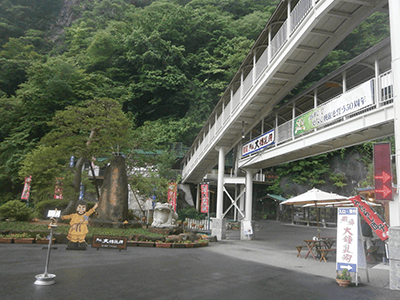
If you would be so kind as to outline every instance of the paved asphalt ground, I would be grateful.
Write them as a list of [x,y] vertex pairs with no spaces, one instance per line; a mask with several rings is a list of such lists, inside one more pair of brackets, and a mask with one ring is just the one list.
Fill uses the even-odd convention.
[[[46,252],[41,245],[0,244],[0,299],[153,299],[231,299],[291,299],[400,299],[400,291],[389,290],[389,272],[386,266],[368,265],[370,282],[366,282],[366,270],[360,270],[360,285],[346,288],[339,287],[335,281],[335,259],[331,258],[327,263],[304,258],[305,250],[303,250],[303,258],[297,258],[295,246],[303,243],[303,239],[311,238],[317,234],[317,229],[313,227],[298,226],[272,221],[261,221],[257,223],[256,239],[252,241],[239,241],[238,231],[228,231],[226,240],[212,243],[207,247],[188,249],[173,249],[130,247],[122,251],[102,249],[96,250],[90,247],[85,251],[65,251],[66,245],[53,245],[58,248],[51,251],[49,272],[56,275],[56,284],[48,286],[35,286],[35,275],[44,273]],[[336,229],[322,229],[321,236],[336,236]]]

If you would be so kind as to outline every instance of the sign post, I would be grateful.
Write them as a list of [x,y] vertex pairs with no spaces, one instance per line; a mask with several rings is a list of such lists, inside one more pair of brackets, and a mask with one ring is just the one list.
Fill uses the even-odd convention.
[[48,267],[50,259],[51,246],[53,235],[53,228],[57,228],[56,222],[57,222],[56,218],[59,218],[62,212],[56,209],[54,210],[49,210],[48,213],[47,217],[50,217],[51,222],[49,226],[50,230],[49,242],[48,247],[46,260],[45,271],[43,274],[36,275],[36,281],[33,283],[36,285],[51,285],[55,283],[55,279],[56,275],[48,273]]

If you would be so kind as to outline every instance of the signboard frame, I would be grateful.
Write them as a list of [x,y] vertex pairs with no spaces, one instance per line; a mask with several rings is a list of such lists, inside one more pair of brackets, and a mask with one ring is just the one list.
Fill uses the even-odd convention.
[[101,248],[111,249],[126,250],[127,248],[127,237],[108,236],[104,236],[94,235],[92,239],[92,246],[93,248],[97,248],[97,250]]

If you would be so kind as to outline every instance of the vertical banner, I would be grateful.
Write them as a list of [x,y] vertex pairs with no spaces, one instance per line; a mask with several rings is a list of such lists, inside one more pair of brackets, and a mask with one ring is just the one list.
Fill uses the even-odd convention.
[[201,213],[208,213],[209,211],[209,184],[207,183],[203,183],[205,184],[201,184]]
[[337,264],[336,269],[338,270],[347,269],[351,272],[358,272],[358,244],[359,240],[358,235],[358,213],[356,207],[351,207],[349,208],[338,208],[337,240],[336,263]]
[[175,212],[176,212],[176,208],[177,204],[176,200],[177,194],[177,183],[170,183],[168,187],[168,203],[170,203],[173,207]]
[[375,200],[393,200],[392,187],[391,157],[390,143],[378,143],[374,145],[374,164],[375,186]]
[[32,176],[28,176],[30,177],[25,177],[25,181],[23,191],[21,196],[21,200],[29,200],[30,190],[31,186],[31,182]]
[[362,201],[360,196],[355,196],[357,197],[350,198],[350,199],[355,206],[358,207],[360,213],[368,224],[374,231],[379,237],[384,242],[387,238],[388,240],[388,235],[389,229],[387,225],[371,207],[366,203]]
[[62,193],[63,191],[62,182],[63,178],[56,178],[56,183],[55,188],[54,199],[63,199]]

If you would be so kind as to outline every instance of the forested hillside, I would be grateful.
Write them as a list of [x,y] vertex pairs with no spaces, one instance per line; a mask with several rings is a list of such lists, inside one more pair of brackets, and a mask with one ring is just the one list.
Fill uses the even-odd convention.
[[[144,136],[160,146],[175,142],[181,142],[189,146],[206,119],[272,13],[278,0],[65,0],[0,0],[0,202],[18,196],[22,189],[22,175],[18,173],[23,160],[55,126],[49,123],[57,112],[91,99],[108,98],[116,100],[122,105],[122,110],[132,123],[136,136]],[[388,16],[379,12],[365,22],[319,65],[293,93],[305,88],[388,35]]]

